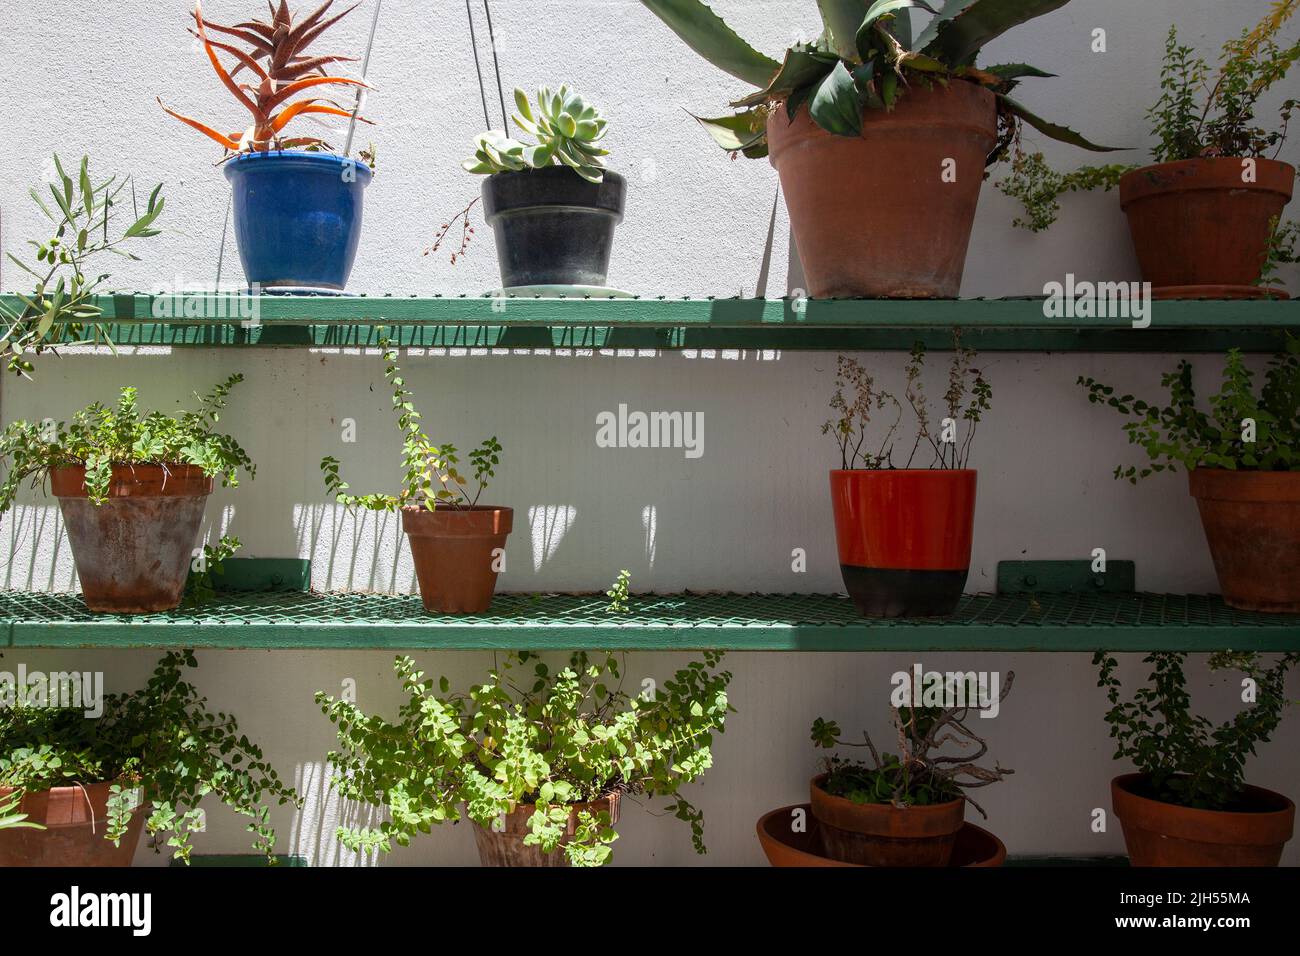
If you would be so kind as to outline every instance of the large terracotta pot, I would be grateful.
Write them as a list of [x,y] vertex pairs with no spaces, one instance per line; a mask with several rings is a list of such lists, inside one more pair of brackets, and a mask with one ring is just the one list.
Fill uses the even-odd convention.
[[1296,805],[1287,797],[1263,788],[1245,786],[1241,811],[1215,811],[1183,807],[1142,796],[1146,776],[1136,773],[1117,776],[1111,783],[1113,813],[1120,820],[1131,863],[1135,866],[1209,867],[1278,866],[1285,843],[1292,837]]
[[839,559],[845,587],[860,612],[867,617],[932,616],[950,614],[959,602],[967,579],[972,544],[977,472],[971,469],[898,469],[890,470],[831,470],[830,481]]
[[1254,181],[1243,181],[1244,167],[1241,158],[1209,157],[1158,164],[1131,171],[1120,179],[1120,202],[1128,220],[1143,279],[1152,284],[1154,296],[1165,298],[1236,298],[1286,294],[1256,286],[1270,241],[1270,226],[1291,198],[1296,172],[1289,164],[1263,158],[1254,160]]
[[107,613],[145,613],[172,610],[181,603],[208,496],[214,481],[195,465],[113,465],[107,501],[97,507],[86,495],[84,466],[66,466],[50,470],[51,493],[58,499],[86,605],[91,611]]
[[[771,811],[759,819],[756,828],[759,842],[770,864],[775,867],[849,867],[857,865],[826,857],[821,840],[821,826],[811,814],[809,803],[784,807]],[[966,822],[957,833],[948,865],[952,867],[1000,867],[1006,860],[1006,848],[994,834]],[[802,822],[798,829],[795,824],[796,819]]]
[[1300,613],[1300,507],[1300,472],[1257,472],[1199,468],[1189,472],[1189,488],[1197,503],[1225,603],[1233,607],[1259,611]]
[[[836,136],[815,125],[805,104],[791,121],[783,104],[769,113],[767,129],[771,163],[778,171],[811,297],[957,297],[987,157],[996,144],[996,97],[971,82],[950,82],[947,87],[915,85],[900,98],[894,111],[865,109],[861,136]],[[945,169],[951,169],[956,181],[945,181]]]
[[618,822],[621,804],[621,794],[616,793],[597,801],[571,805],[565,835],[558,847],[551,853],[543,853],[537,846],[525,845],[522,840],[530,831],[528,823],[535,810],[532,804],[518,806],[501,820],[499,829],[474,824],[475,841],[482,865],[496,867],[567,867],[569,863],[563,848],[572,838],[576,830],[579,812],[586,809],[594,814],[604,811],[609,814],[611,826]]
[[[46,829],[16,828],[0,830],[0,867],[130,867],[141,836],[145,813],[139,810],[133,815],[127,832],[116,847],[105,836],[107,821],[106,805],[112,783],[105,782],[85,786],[61,787],[25,794],[17,811],[28,815],[28,821],[39,824]],[[13,792],[11,788],[0,788],[0,799]]]
[[826,856],[845,863],[870,866],[915,867],[944,867],[949,864],[957,834],[963,826],[965,800],[959,799],[936,805],[899,808],[889,804],[861,804],[830,794],[824,788],[828,775],[823,773],[810,781],[811,813],[818,823],[822,849]]
[[407,506],[402,509],[402,523],[410,544],[423,603],[426,610],[451,614],[481,613],[489,608],[495,588],[499,564],[497,549],[504,549],[506,539],[512,528],[513,509],[507,507],[479,506],[465,509],[439,508],[433,511],[420,506]]

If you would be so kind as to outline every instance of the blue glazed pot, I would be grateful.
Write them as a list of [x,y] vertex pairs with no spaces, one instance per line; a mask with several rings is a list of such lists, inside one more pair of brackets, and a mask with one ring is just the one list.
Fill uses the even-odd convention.
[[224,170],[233,190],[233,215],[237,244],[245,275],[250,285],[271,289],[278,287],[310,287],[340,291],[345,287],[358,247],[362,223],[363,191],[373,177],[369,167],[354,160],[330,154],[295,151],[274,151],[239,155],[226,164]]

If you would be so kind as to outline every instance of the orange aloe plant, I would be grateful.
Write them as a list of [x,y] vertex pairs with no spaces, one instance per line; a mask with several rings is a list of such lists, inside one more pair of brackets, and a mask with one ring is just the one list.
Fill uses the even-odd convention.
[[[159,98],[158,103],[169,114],[224,146],[231,153],[300,148],[329,149],[328,144],[316,137],[281,137],[282,130],[296,117],[313,113],[350,118],[351,111],[328,99],[315,95],[289,102],[295,95],[331,85],[370,88],[363,80],[327,75],[325,67],[357,58],[337,55],[307,56],[307,46],[354,9],[356,4],[329,18],[324,18],[334,0],[328,0],[306,17],[295,22],[286,0],[267,0],[271,13],[270,23],[252,20],[229,26],[204,21],[200,1],[193,12],[196,28],[189,31],[200,41],[218,78],[253,116],[253,123],[241,132],[223,132],[168,108]],[[239,40],[248,48],[209,38],[208,30]],[[245,69],[254,76],[256,82],[239,82],[235,77]],[[218,51],[233,57],[237,63],[229,70],[222,62]]]

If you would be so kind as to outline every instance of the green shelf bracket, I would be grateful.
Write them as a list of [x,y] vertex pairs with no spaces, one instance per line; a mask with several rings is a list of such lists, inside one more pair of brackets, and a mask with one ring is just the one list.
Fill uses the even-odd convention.
[[997,590],[999,594],[1107,592],[1134,592],[1136,588],[1135,562],[1123,560],[1105,560],[1105,571],[1093,571],[1093,560],[1034,560],[1030,561],[1001,561],[997,567]]

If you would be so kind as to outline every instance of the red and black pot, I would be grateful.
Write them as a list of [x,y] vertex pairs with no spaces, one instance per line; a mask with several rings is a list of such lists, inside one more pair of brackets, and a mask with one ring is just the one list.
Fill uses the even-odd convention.
[[968,574],[972,541],[977,472],[972,469],[894,469],[886,470],[831,470],[830,480],[839,558],[845,587],[860,612],[867,617],[939,616],[953,613],[962,595]]

